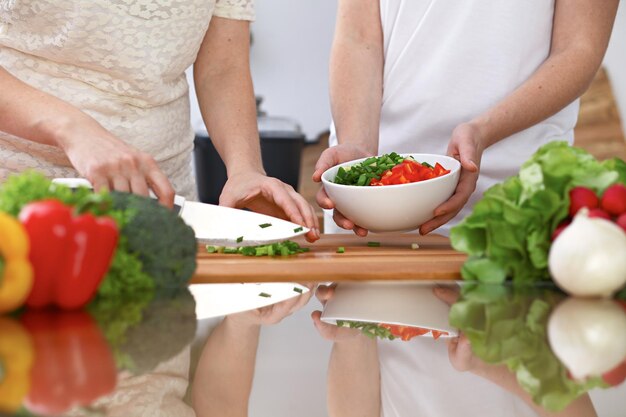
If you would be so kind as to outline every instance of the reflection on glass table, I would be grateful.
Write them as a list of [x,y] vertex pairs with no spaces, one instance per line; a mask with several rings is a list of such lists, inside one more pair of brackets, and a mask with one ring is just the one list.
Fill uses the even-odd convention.
[[[623,380],[626,375],[626,311],[619,300],[575,300],[550,287],[516,287],[462,283],[370,282],[366,283],[341,283],[336,286],[287,284],[277,287],[234,284],[227,291],[207,284],[203,289],[163,294],[152,302],[98,306],[82,313],[28,312],[0,319],[0,415],[17,416],[248,416],[252,417],[323,416],[532,416],[553,415],[621,417],[626,406]],[[205,305],[220,293],[240,298],[237,311],[220,311]]]

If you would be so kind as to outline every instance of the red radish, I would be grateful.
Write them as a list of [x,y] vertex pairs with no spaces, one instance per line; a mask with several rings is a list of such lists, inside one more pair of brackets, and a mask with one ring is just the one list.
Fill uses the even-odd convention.
[[603,374],[602,378],[605,382],[611,386],[616,386],[622,383],[626,378],[626,361],[623,362],[615,368]]
[[609,213],[615,216],[619,216],[622,214],[626,213],[626,186],[619,184],[615,184],[606,189],[602,197],[601,204],[602,208]]
[[572,218],[581,208],[586,207],[590,209],[599,208],[599,200],[595,192],[588,188],[579,186],[574,188],[570,190],[569,194],[570,200],[570,208],[569,213]]
[[602,218],[608,220],[612,220],[611,215],[604,210],[600,208],[597,208],[589,210],[588,215],[589,218]]
[[569,219],[567,219],[559,224],[555,230],[553,232],[551,237],[551,241],[554,241],[565,228],[571,224],[571,220]]
[[620,226],[626,233],[626,213],[619,216],[616,221],[617,225]]

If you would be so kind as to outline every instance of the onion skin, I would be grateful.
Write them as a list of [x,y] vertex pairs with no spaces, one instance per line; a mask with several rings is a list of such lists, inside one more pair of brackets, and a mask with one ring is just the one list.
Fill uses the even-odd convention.
[[586,210],[581,210],[570,226],[561,232],[552,244],[549,255],[549,270],[554,280],[559,287],[571,295],[583,297],[609,297],[626,284],[626,233],[618,226],[610,221],[600,218],[589,218]]
[[[617,302],[610,300],[598,300],[569,298],[557,306],[550,316],[548,323],[548,339],[553,352],[569,371],[574,379],[583,380],[589,377],[604,376],[616,370],[626,359],[626,312]],[[615,383],[620,378],[613,378]]]

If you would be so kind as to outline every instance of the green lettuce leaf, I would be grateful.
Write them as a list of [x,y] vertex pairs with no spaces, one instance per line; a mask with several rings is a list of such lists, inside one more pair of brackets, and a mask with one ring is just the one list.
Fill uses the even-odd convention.
[[626,163],[618,158],[600,162],[584,150],[570,146],[565,142],[552,142],[540,148],[528,161],[523,164],[518,175],[492,187],[486,191],[469,216],[450,231],[451,245],[457,250],[471,255],[462,271],[463,279],[499,284],[509,278],[518,283],[528,283],[550,279],[547,260],[551,242],[551,235],[556,228],[568,215],[570,189],[576,186],[587,186],[599,194],[616,182],[626,183]]

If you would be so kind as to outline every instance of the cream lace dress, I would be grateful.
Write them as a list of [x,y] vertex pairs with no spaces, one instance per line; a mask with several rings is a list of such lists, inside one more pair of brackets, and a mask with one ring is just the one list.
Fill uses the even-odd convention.
[[[212,16],[248,20],[254,20],[254,0],[0,0],[0,65],[16,77],[36,88],[65,100],[90,115],[113,134],[135,147],[152,155],[173,184],[176,192],[190,198],[195,197],[195,185],[191,169],[191,153],[193,146],[193,134],[189,118],[188,87],[184,72],[194,61]],[[64,154],[58,148],[35,143],[0,132],[0,183],[10,174],[28,169],[35,169],[50,177],[74,177],[78,175]]]

